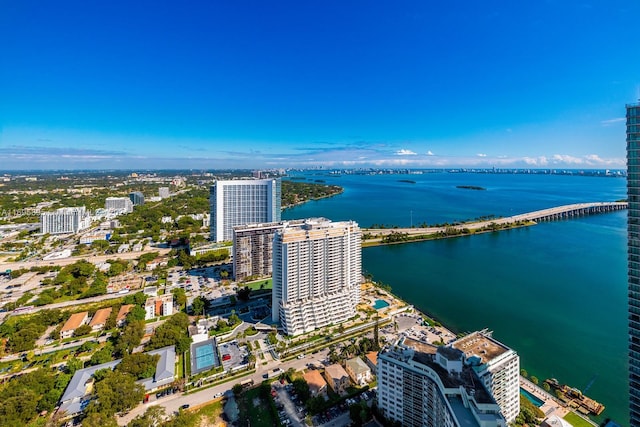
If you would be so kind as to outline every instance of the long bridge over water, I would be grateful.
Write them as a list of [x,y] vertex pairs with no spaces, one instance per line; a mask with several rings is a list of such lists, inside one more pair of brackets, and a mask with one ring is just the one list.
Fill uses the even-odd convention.
[[582,216],[605,213],[627,209],[629,203],[625,202],[593,202],[591,203],[582,203],[566,205],[520,214],[508,217],[498,218],[480,221],[458,223],[449,226],[412,228],[372,229],[363,229],[364,232],[376,237],[383,237],[390,234],[397,233],[401,233],[409,235],[424,235],[435,234],[453,228],[460,231],[464,229],[469,230],[476,230],[485,229],[494,225],[505,226],[526,223],[535,223],[545,221],[550,221],[568,219]]

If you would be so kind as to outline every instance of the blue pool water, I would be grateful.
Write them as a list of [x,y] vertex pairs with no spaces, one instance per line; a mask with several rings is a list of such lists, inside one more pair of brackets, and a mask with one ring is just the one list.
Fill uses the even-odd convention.
[[524,396],[531,402],[538,407],[541,407],[544,403],[544,402],[535,396],[530,393],[526,390],[521,388],[520,393]]
[[373,307],[374,309],[378,310],[389,306],[389,302],[388,304],[385,300],[381,300],[379,299],[374,302]]

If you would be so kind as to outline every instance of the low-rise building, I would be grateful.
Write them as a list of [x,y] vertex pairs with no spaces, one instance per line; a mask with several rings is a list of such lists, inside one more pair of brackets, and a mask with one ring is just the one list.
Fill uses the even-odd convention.
[[367,385],[372,379],[371,370],[363,360],[358,357],[354,357],[354,358],[347,360],[345,364],[345,370],[349,375],[352,381],[356,384],[363,386]]
[[133,304],[125,304],[120,307],[118,314],[116,318],[116,325],[121,328],[124,324],[127,316],[134,306]]
[[111,307],[100,309],[95,313],[89,324],[94,332],[102,329],[104,329],[106,323],[112,311]]
[[[102,369],[113,369],[119,364],[121,360],[114,361],[77,370],[68,385],[59,403],[59,410],[69,416],[75,416],[81,413],[92,399],[92,390],[94,381],[93,376],[96,372]],[[176,360],[175,347],[170,346],[148,352],[147,354],[160,356],[156,366],[155,376],[137,381],[138,384],[142,385],[147,393],[153,392],[172,383],[175,378],[175,364]]]
[[145,321],[159,316],[168,316],[173,314],[173,294],[165,294],[161,296],[148,298],[145,304]]
[[341,395],[345,395],[347,387],[349,387],[350,383],[349,375],[341,365],[337,364],[333,364],[326,367],[324,375],[328,385],[329,385],[336,394]]
[[318,370],[310,370],[304,374],[304,378],[308,385],[312,397],[323,396],[326,400],[327,394],[327,383]]
[[60,331],[60,339],[71,338],[78,327],[87,323],[88,317],[88,312],[82,312],[80,313],[76,313],[71,315],[70,317],[65,323]]

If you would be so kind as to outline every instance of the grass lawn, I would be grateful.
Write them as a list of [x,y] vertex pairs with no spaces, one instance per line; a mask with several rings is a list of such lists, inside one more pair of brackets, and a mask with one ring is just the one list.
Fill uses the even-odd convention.
[[245,283],[247,284],[243,285],[248,287],[252,290],[268,289],[272,289],[272,278],[268,278],[270,279],[261,279],[256,281]]
[[257,387],[243,393],[238,402],[240,417],[240,425],[249,425],[252,427],[272,427],[277,425],[276,420],[273,419],[269,404],[260,398],[259,388]]
[[571,424],[575,427],[593,427],[593,425],[586,421],[581,417],[573,412],[569,412],[563,419],[570,423]]

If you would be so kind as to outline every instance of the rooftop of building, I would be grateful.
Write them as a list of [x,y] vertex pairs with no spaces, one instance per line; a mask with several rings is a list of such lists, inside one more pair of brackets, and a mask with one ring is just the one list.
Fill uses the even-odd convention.
[[[484,404],[495,404],[495,401],[490,393],[484,387],[481,380],[477,376],[474,370],[469,366],[463,366],[462,371],[458,374],[450,374],[448,371],[435,361],[435,353],[423,353],[415,349],[401,348],[396,350],[392,349],[384,349],[381,354],[405,363],[413,362],[430,368],[439,378],[445,388],[452,389],[458,389],[462,387],[466,390],[468,394],[474,396],[476,402]],[[445,347],[439,347],[437,351],[442,351]]]
[[451,343],[451,346],[460,350],[464,353],[466,357],[476,356],[481,359],[481,363],[484,364],[510,350],[510,349],[494,339],[488,333],[481,331],[476,331]]
[[365,357],[369,360],[369,362],[373,364],[374,366],[378,364],[377,363],[378,352],[374,351],[372,351],[367,353],[366,353]]
[[[120,363],[121,359],[98,365],[93,366],[76,371],[60,400],[61,404],[60,408],[66,410],[68,414],[75,414],[81,410],[86,406],[87,400],[83,400],[87,394],[87,385],[92,381],[92,377],[95,372],[102,369],[112,369]],[[147,354],[160,356],[156,366],[155,377],[138,381],[138,383],[144,386],[147,391],[169,383],[173,380],[175,373],[175,365],[176,355],[174,346],[171,346],[147,352]]]
[[355,374],[353,375],[358,375],[363,374],[367,372],[370,372],[370,368],[366,364],[360,357],[355,357],[350,359],[345,362],[346,367],[347,367]]
[[438,348],[437,346],[420,341],[412,338],[407,337],[403,340],[402,344],[407,347],[413,348],[418,352],[426,354],[435,354]]
[[348,377],[347,373],[341,365],[337,364],[333,364],[328,366],[325,368],[325,375],[331,378],[335,379],[339,379],[343,377]]
[[316,390],[320,390],[327,385],[327,383],[318,370],[310,370],[303,375],[304,379],[308,383],[309,387]]
[[70,330],[74,330],[78,328],[85,320],[89,312],[82,312],[80,313],[76,313],[71,315],[71,316],[65,323],[61,330],[61,332]]
[[132,304],[125,304],[120,307],[116,320],[116,321],[120,321],[125,319],[129,312],[133,309],[134,305]]
[[110,315],[112,311],[112,307],[108,307],[108,308],[99,309],[95,314],[89,324],[91,326],[102,324],[106,322]]

